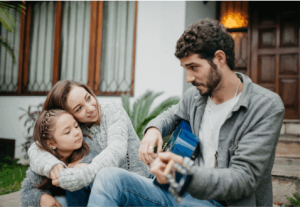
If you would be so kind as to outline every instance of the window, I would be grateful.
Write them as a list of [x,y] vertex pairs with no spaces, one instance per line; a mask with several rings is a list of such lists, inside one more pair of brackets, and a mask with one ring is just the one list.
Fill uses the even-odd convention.
[[249,17],[248,12],[248,1],[228,1],[226,2],[224,1],[220,3],[220,21],[227,29],[227,30],[231,35],[235,43],[235,71],[244,73],[245,74],[247,73],[248,61],[248,21]]
[[12,32],[7,31],[5,27],[0,24],[0,36],[8,40],[9,41],[9,45],[14,49],[15,58],[15,62],[13,62],[13,60],[8,50],[3,47],[0,46],[0,91],[4,91],[7,93],[16,93],[18,88],[18,69],[19,69],[18,65],[19,59],[20,37],[20,14],[14,11],[11,11],[15,13],[16,17],[15,26],[16,24],[16,29]]
[[[133,94],[135,52],[137,7],[137,2],[89,2],[85,1],[81,2],[48,2],[27,2],[26,7],[26,15],[20,16],[20,25],[17,30],[9,35],[18,37],[18,42],[15,43],[15,51],[20,50],[20,55],[16,64],[12,66],[5,62],[11,61],[3,48],[0,48],[1,66],[0,95],[45,95],[58,80],[69,79],[90,85],[97,95],[119,95],[123,93],[128,93]],[[2,27],[0,33],[4,33]]]

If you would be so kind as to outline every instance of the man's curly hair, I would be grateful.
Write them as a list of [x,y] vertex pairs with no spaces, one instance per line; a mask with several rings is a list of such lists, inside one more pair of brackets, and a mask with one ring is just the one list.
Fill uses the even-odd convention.
[[217,50],[221,50],[225,53],[226,57],[227,64],[232,71],[234,68],[235,57],[234,48],[234,41],[233,39],[226,30],[227,29],[216,20],[208,19],[204,19],[197,22],[191,25],[185,31],[177,42],[175,56],[180,59],[188,56],[192,53],[200,54],[199,55],[200,58],[205,59],[211,64],[214,57],[214,55]]

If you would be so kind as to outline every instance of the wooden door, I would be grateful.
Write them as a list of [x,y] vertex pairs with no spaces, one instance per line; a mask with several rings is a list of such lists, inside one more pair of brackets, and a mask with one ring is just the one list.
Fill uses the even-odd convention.
[[279,94],[283,101],[285,106],[285,119],[300,119],[300,76],[299,67],[300,61],[299,32],[299,2],[286,2],[267,2],[266,6],[263,2],[251,2],[250,7],[250,15],[251,23],[250,27],[251,35],[251,58],[249,75],[254,82]]

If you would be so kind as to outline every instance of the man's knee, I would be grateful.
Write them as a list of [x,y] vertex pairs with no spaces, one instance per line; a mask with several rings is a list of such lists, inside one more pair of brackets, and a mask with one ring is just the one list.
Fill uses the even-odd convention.
[[96,182],[100,182],[103,184],[107,183],[109,184],[113,183],[117,183],[117,184],[121,182],[122,183],[127,180],[126,179],[131,173],[123,169],[115,167],[109,167],[101,169],[97,174],[94,183]]
[[114,167],[108,167],[100,170],[97,174],[93,183],[93,190],[98,192],[118,192],[122,191],[129,181],[128,178],[132,176],[131,173],[123,169]]

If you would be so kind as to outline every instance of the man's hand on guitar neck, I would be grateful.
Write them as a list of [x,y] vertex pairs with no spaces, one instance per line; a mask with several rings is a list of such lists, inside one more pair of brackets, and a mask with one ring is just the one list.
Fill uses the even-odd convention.
[[159,153],[157,158],[151,163],[150,167],[150,171],[155,175],[156,175],[157,182],[161,184],[165,184],[169,182],[168,181],[164,172],[167,165],[170,160],[173,160],[174,162],[182,165],[183,163],[183,157],[180,156],[170,152],[161,152],[163,153]]
[[162,149],[163,141],[161,133],[157,128],[153,127],[152,127],[148,129],[142,140],[140,144],[139,152],[139,156],[140,160],[144,162],[145,166],[146,165],[153,162],[153,160],[157,157],[155,153],[154,152],[154,147],[157,146],[157,153],[163,152],[162,151]]

